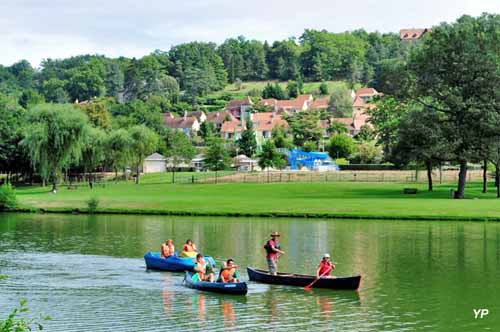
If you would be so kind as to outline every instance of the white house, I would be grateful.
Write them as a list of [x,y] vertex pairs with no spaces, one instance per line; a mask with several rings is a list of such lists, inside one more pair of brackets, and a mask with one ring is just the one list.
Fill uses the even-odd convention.
[[144,160],[143,167],[143,173],[158,173],[165,172],[166,170],[166,159],[165,157],[158,153],[153,153],[153,154],[149,156]]

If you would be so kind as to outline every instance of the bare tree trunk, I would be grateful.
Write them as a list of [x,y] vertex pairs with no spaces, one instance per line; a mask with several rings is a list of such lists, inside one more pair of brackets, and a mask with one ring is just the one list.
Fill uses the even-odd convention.
[[136,179],[136,184],[139,184],[140,168],[138,165],[136,169],[137,170]]
[[485,159],[483,162],[483,186],[482,193],[487,193],[487,167],[488,161]]
[[432,172],[432,162],[431,160],[427,160],[426,163],[427,172],[428,186],[428,191],[433,191],[433,187]]
[[459,174],[458,187],[454,198],[459,199],[463,199],[464,197],[465,186],[466,182],[467,170],[467,161],[463,160],[461,161],[460,162],[460,169]]

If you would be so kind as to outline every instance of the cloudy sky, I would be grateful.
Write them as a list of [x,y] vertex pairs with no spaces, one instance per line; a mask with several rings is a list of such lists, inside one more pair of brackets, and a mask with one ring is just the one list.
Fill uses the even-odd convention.
[[478,15],[483,12],[500,13],[500,0],[428,0],[410,1],[388,0],[300,0],[143,0],[0,0],[0,64],[8,65],[25,58],[37,67],[43,58],[58,58],[81,54],[103,54],[113,57],[119,56],[140,57],[156,49],[167,50],[173,45],[193,40],[222,42],[226,38],[241,35],[254,39],[273,41],[299,35],[306,28],[325,29],[335,32],[364,28],[369,31],[396,32],[401,28],[428,27],[444,21],[450,22],[463,14]]

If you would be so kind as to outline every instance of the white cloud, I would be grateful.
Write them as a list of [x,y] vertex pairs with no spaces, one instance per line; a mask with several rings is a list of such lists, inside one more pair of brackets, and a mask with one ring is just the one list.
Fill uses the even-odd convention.
[[251,1],[231,0],[151,0],[144,3],[134,0],[87,0],[83,2],[68,0],[1,0],[0,5],[0,63],[8,65],[21,59],[27,59],[37,66],[42,58],[57,58],[86,53],[97,53],[112,56],[141,56],[157,49],[168,50],[172,45],[193,40],[220,42],[227,38],[242,35],[251,38],[270,41],[300,35],[305,28],[325,29],[336,32],[363,28],[369,31],[397,31],[404,27],[428,27],[444,21],[452,21],[463,14],[478,15],[483,12],[500,12],[500,0],[426,0],[407,2],[392,0],[359,0],[355,2],[332,0],[310,0],[306,2],[297,0],[255,0]]

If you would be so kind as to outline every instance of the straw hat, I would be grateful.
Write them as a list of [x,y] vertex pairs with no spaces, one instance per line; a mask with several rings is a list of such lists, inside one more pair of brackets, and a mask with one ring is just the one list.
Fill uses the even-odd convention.
[[275,232],[272,232],[270,236],[273,237],[279,237],[280,235],[277,231],[273,231]]

